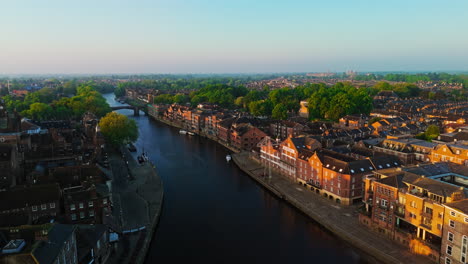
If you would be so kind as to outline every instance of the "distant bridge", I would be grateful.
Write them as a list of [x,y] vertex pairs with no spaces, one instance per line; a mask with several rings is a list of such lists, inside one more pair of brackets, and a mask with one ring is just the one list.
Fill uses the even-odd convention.
[[110,108],[114,111],[124,109],[130,109],[134,111],[134,116],[139,116],[140,114],[140,110],[144,111],[146,116],[147,114],[147,110],[146,108],[142,108],[138,106],[125,105],[123,106],[113,106]]

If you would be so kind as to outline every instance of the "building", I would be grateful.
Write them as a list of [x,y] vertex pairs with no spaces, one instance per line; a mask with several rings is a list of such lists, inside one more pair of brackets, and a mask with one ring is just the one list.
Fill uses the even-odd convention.
[[454,163],[463,165],[468,166],[468,145],[450,144],[438,144],[432,151],[430,157],[431,162],[442,162],[449,161]]
[[18,186],[10,190],[0,192],[0,201],[9,201],[0,203],[0,226],[16,226],[24,224],[33,224],[43,219],[47,220],[54,219],[60,215],[60,197],[61,199],[60,189],[58,184],[49,184],[45,185],[35,185],[28,187],[22,186]]
[[105,193],[99,192],[94,184],[90,185],[85,184],[63,189],[64,211],[66,219],[68,223],[95,224],[103,223],[103,219],[111,213],[109,195]]
[[339,119],[339,123],[341,127],[348,128],[355,128],[364,127],[366,122],[366,118],[361,115],[347,115]]
[[438,261],[444,241],[443,236],[445,235],[447,218],[445,205],[463,200],[468,194],[464,188],[464,180],[468,175],[468,171],[463,166],[447,163],[435,163],[433,164],[422,164],[415,166],[378,170],[371,176],[366,177],[364,201],[366,206],[365,211],[360,216],[360,222],[368,226],[372,229],[408,247],[411,252],[427,256],[434,261]]
[[34,249],[33,248],[32,254],[37,262],[41,264],[54,264],[65,263],[74,264],[78,263],[77,252],[76,227],[73,225],[55,224],[49,232],[47,241],[39,241]]
[[444,204],[444,221],[441,252],[440,264],[464,264],[468,262],[467,254],[468,256],[468,199],[464,199],[462,200]]
[[270,124],[270,131],[269,131],[273,138],[279,138],[283,140],[284,139],[290,137],[297,137],[304,130],[304,126],[298,123],[290,121],[278,121]]
[[98,224],[96,225],[77,225],[76,228],[77,252],[78,256],[78,263],[93,263],[100,264],[105,263],[109,256],[112,250],[111,246],[109,242],[109,228],[105,225]]
[[230,137],[230,144],[237,149],[241,150],[251,150],[257,146],[257,144],[267,135],[262,131],[253,125],[246,123],[237,124],[233,125],[231,130]]
[[309,118],[308,102],[306,101],[300,101],[300,108],[298,112],[299,116],[305,118]]

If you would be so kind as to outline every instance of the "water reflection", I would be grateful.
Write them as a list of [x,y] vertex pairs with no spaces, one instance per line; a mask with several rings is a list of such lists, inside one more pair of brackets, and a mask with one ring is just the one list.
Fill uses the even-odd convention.
[[[228,151],[214,142],[194,136],[180,135],[176,129],[141,116],[136,118],[141,136],[135,144],[139,151],[144,148],[155,163],[164,183],[165,191],[165,198],[162,215],[149,252],[146,263],[179,263],[183,262],[202,263],[362,263],[361,258],[354,250],[331,235],[304,215],[262,188],[233,164],[226,162],[225,157]],[[132,116],[132,110],[122,110],[118,112]]]

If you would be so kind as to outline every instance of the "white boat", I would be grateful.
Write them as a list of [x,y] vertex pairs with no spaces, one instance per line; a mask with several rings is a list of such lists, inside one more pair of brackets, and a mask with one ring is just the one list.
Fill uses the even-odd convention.
[[226,155],[226,160],[228,163],[231,159],[231,155],[227,154],[229,155]]
[[188,134],[192,136],[196,134],[192,132],[187,132]]
[[187,132],[186,130],[180,130],[179,133],[184,135],[188,133]]

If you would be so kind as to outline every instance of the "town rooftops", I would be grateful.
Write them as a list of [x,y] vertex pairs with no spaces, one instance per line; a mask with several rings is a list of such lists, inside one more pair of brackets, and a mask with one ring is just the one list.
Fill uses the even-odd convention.
[[[24,208],[28,206],[37,205],[58,201],[60,200],[60,189],[58,184],[50,184],[46,185],[34,185],[30,187],[23,187],[23,186],[7,191],[0,192],[0,201],[9,201],[7,202],[0,202],[0,212],[3,211],[15,209]],[[16,199],[12,199],[13,196]]]
[[399,173],[395,175],[377,180],[379,183],[393,187],[398,189],[407,187],[407,185],[403,182],[404,174],[405,173]]
[[445,197],[451,197],[453,193],[458,193],[463,192],[463,188],[461,188],[457,186],[440,181],[425,177],[419,177],[419,178],[410,184],[421,188],[435,194]]
[[58,255],[62,250],[65,245],[65,242],[68,241],[75,230],[76,227],[73,225],[55,224],[48,234],[48,241],[41,241],[37,247],[33,250],[33,254],[40,264],[52,264],[56,259]]
[[393,156],[379,156],[370,159],[373,165],[377,170],[386,168],[390,168],[399,167],[402,165],[399,159]]
[[468,199],[464,199],[462,200],[461,200],[445,204],[445,206],[455,209],[461,212],[466,215],[468,215]]

